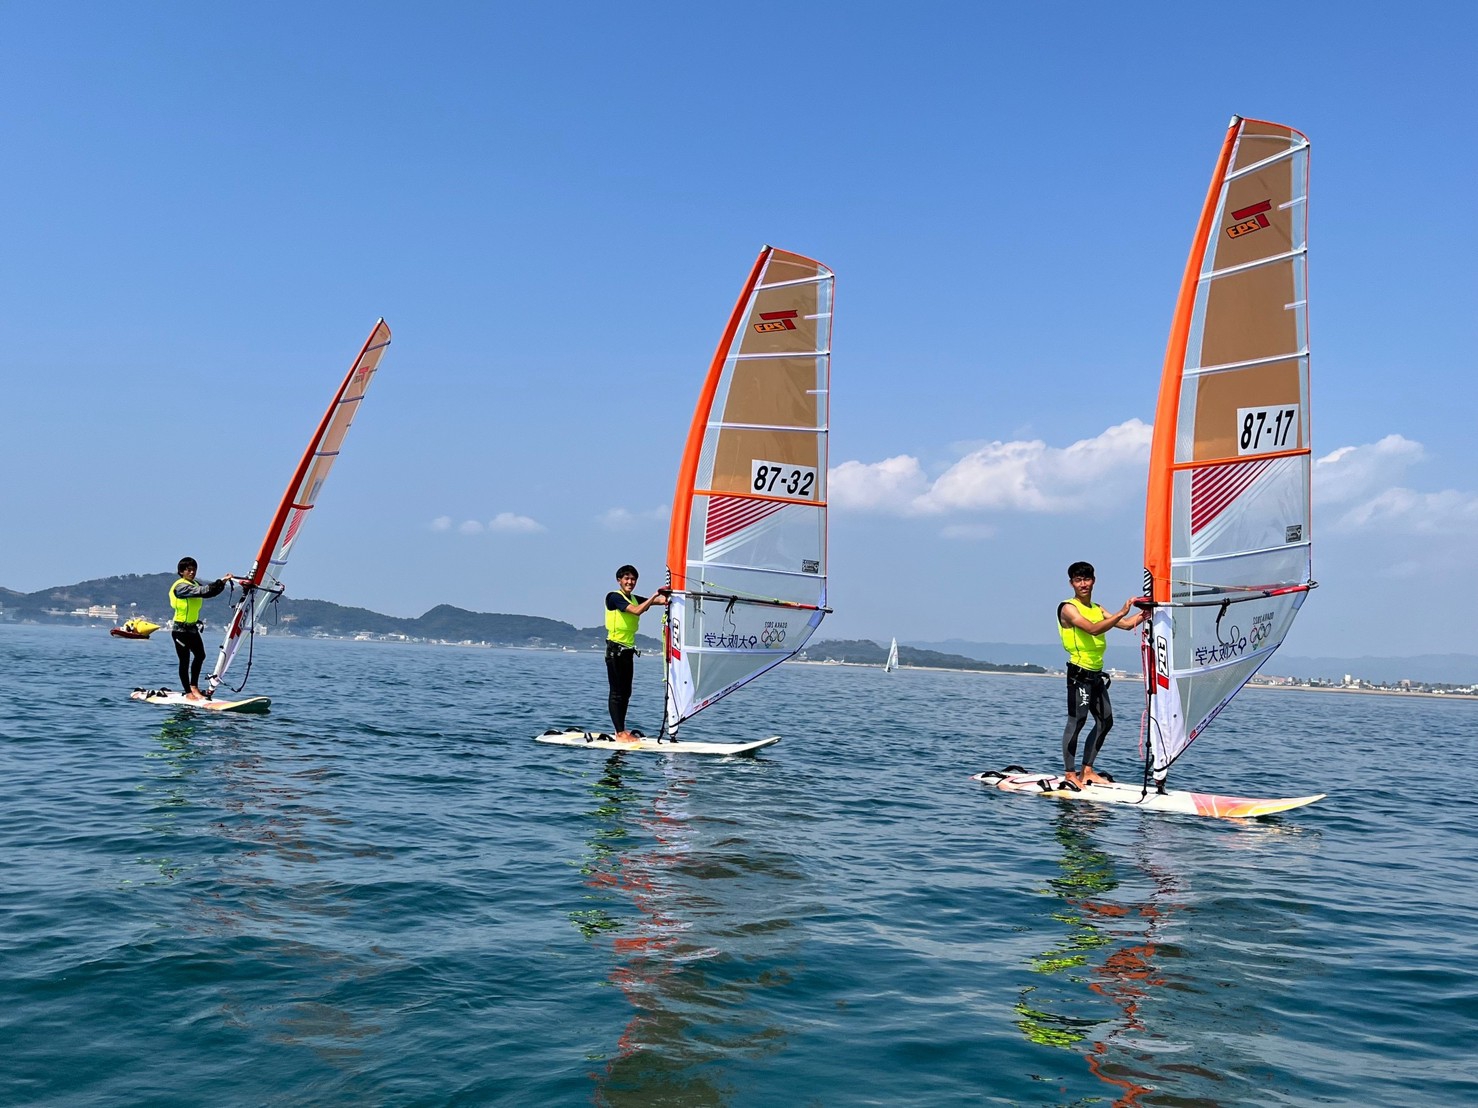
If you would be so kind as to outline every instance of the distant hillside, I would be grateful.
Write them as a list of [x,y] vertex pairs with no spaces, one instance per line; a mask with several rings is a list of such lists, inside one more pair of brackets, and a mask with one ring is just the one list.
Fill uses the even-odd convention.
[[[1043,667],[1031,664],[999,664],[959,655],[899,645],[899,663],[903,666],[969,670],[987,672],[1044,673]],[[868,665],[884,665],[888,652],[887,648],[869,640],[827,640],[818,643],[808,644],[804,652],[805,658],[811,661],[834,661]]]
[[[326,601],[283,597],[266,621],[273,633],[346,636],[362,633],[457,642],[485,642],[497,645],[599,649],[606,636],[602,625],[584,628],[538,616],[480,613],[441,604],[417,618],[401,618]],[[0,603],[4,619],[77,624],[79,618],[65,613],[94,606],[116,605],[120,621],[136,614],[163,623],[169,616],[166,593],[174,577],[170,574],[132,574],[91,580],[27,593],[0,587]],[[1461,685],[1478,683],[1478,655],[1434,654],[1411,657],[1303,657],[1277,654],[1263,672],[1270,675],[1341,680],[1346,674],[1367,681],[1393,683],[1404,680]],[[1066,657],[1058,643],[1020,644],[953,640],[899,644],[902,665],[1009,672],[1062,670]],[[870,640],[830,641],[808,645],[808,657],[882,665],[887,651]],[[1122,633],[1110,639],[1105,661],[1109,667],[1134,672],[1139,670],[1138,637]],[[228,608],[220,599],[206,603],[206,619],[219,628]],[[657,638],[638,635],[638,646],[647,651],[661,648]]]
[[[356,634],[403,635],[412,639],[483,642],[496,645],[600,649],[605,639],[604,626],[582,628],[543,617],[473,612],[442,604],[415,618],[402,618],[319,600],[283,597],[264,619],[272,634],[351,636]],[[162,623],[168,618],[167,592],[175,577],[169,573],[103,578],[26,594],[0,588],[6,618],[75,624],[79,618],[65,613],[94,606],[116,605],[120,621],[136,613]],[[224,625],[228,607],[218,599],[206,602],[205,618],[217,627]],[[638,645],[644,649],[660,649],[659,639],[638,635]]]

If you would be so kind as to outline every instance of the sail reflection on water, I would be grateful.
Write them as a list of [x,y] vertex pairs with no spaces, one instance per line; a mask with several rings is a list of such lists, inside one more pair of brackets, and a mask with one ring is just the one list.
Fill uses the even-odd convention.
[[[1149,850],[1140,850],[1134,873],[1121,876],[1119,864],[1096,844],[1093,832],[1108,825],[1112,817],[1100,808],[1063,803],[1055,818],[1055,835],[1061,847],[1060,872],[1042,891],[1060,898],[1062,905],[1051,917],[1068,928],[1063,940],[1031,960],[1033,972],[1074,985],[1070,990],[1048,984],[1027,986],[1016,1004],[1018,1029],[1033,1043],[1082,1053],[1092,1074],[1113,1089],[1114,1105],[1134,1105],[1162,1084],[1155,1060],[1175,1051],[1155,1047],[1163,1037],[1151,1027],[1147,1010],[1156,995],[1179,987],[1164,963],[1180,956],[1177,948],[1163,939],[1169,923],[1186,905],[1179,878],[1166,864],[1151,858]],[[1150,892],[1141,900],[1124,894],[1147,878]],[[1106,1018],[1099,1000],[1108,1000],[1118,1012]],[[1144,834],[1157,833],[1148,822]],[[1076,987],[1086,985],[1087,997]]]
[[677,758],[631,763],[619,752],[611,756],[594,786],[594,825],[581,868],[590,905],[570,918],[587,939],[610,942],[609,983],[618,988],[633,1010],[600,1069],[591,1073],[595,1102],[602,1105],[725,1104],[738,1092],[725,1079],[726,1068],[780,1050],[786,1039],[785,1029],[767,1024],[774,1010],[752,994],[791,984],[796,944],[787,937],[792,928],[773,883],[801,879],[792,859],[750,841],[740,824],[692,812],[693,773]]

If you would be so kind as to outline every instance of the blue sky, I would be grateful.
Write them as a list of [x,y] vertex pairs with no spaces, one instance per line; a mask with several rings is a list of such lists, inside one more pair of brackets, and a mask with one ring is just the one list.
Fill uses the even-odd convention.
[[1347,655],[1473,650],[1471,633],[1445,616],[1478,531],[1474,198],[1478,181],[1471,60],[1478,10],[1466,4],[1253,6],[930,3],[571,4],[29,4],[0,6],[0,128],[8,169],[0,180],[0,371],[3,377],[0,585],[27,591],[95,576],[168,570],[187,552],[210,574],[245,570],[309,432],[376,317],[387,317],[395,339],[285,579],[291,593],[412,616],[439,602],[595,624],[615,565],[632,560],[658,583],[676,464],[701,377],[748,266],[764,242],[819,258],[837,272],[832,419],[831,637],[1050,641],[1067,562],[1084,557],[1099,566],[1099,600],[1116,604],[1138,589],[1148,427],[1176,289],[1219,143],[1233,112],[1298,126],[1313,140],[1310,263],[1317,590],[1285,649]]

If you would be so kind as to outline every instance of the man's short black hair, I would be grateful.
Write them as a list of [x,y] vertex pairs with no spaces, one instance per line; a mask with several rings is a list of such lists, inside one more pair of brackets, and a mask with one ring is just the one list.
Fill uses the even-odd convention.
[[615,576],[618,579],[627,574],[639,577],[637,569],[631,565],[628,564],[620,566],[616,571]]
[[1078,561],[1073,563],[1068,567],[1067,574],[1070,579],[1077,577],[1092,579],[1096,579],[1094,568],[1091,563],[1084,561]]
[[177,569],[177,573],[182,575],[187,569],[198,570],[198,564],[194,558],[188,557],[184,557],[178,562]]

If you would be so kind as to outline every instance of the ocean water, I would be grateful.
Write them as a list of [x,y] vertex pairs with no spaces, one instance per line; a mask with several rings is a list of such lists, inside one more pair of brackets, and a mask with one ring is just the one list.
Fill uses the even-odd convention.
[[[685,736],[734,740],[780,732],[785,741],[749,759],[617,754],[540,746],[530,737],[552,724],[604,725],[604,669],[599,655],[260,638],[249,691],[274,696],[270,716],[228,718],[128,701],[133,685],[174,683],[169,641],[125,642],[92,630],[0,625],[0,1101],[7,1105],[1050,1105],[1453,1104],[1478,1102],[1478,881],[1469,806],[1450,797],[1478,750],[1478,702],[1248,690],[1176,769],[1177,785],[1259,795],[1332,794],[1314,807],[1249,822],[1220,821],[998,793],[966,779],[980,769],[1055,764],[1064,694],[1056,679],[789,665],[715,708]],[[1100,765],[1132,774],[1139,696],[1127,682],[1114,688],[1119,721]],[[640,659],[633,723],[655,730],[661,664]]]

